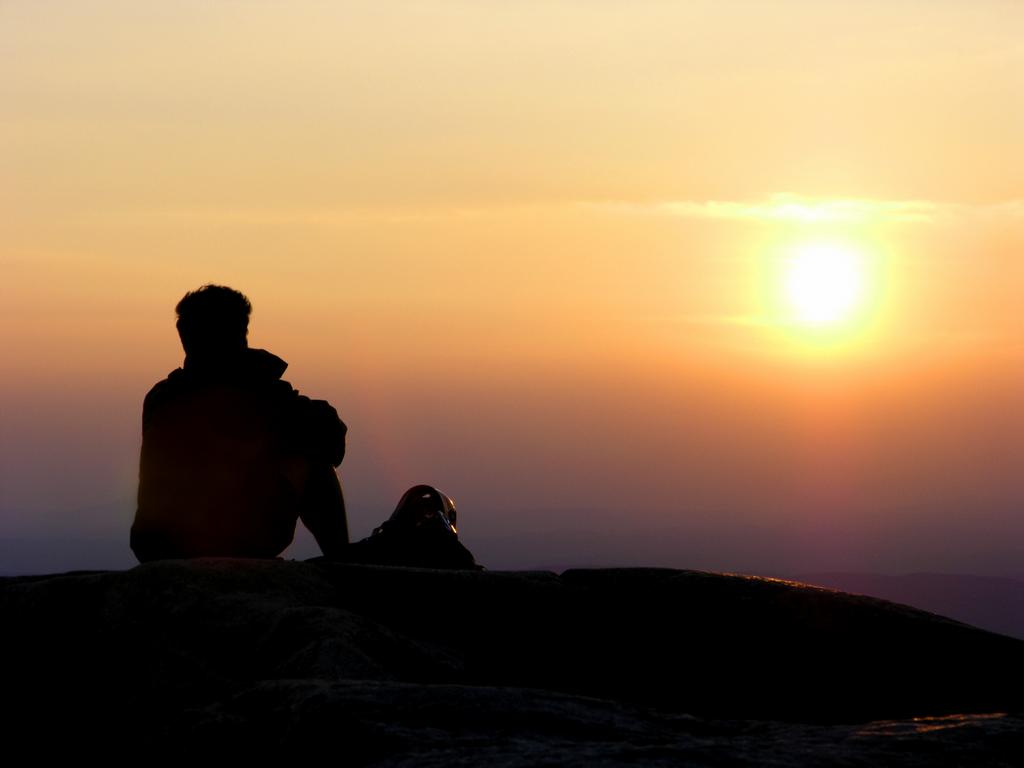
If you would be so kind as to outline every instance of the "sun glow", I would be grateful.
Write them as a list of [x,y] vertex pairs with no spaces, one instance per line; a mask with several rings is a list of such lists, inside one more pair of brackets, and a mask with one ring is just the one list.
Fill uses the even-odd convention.
[[815,242],[796,247],[788,262],[785,274],[785,294],[793,318],[798,324],[813,327],[832,327],[848,324],[865,302],[866,268],[864,255],[850,246],[835,243]]

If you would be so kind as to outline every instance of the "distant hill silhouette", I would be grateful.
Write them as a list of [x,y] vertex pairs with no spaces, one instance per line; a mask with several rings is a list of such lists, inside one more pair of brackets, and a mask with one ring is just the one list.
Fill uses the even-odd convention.
[[801,574],[793,578],[799,581],[854,593],[867,595],[905,604],[946,616],[992,631],[1024,639],[1024,580],[982,576],[927,573],[919,573],[895,576],[864,573],[847,573],[838,572]]

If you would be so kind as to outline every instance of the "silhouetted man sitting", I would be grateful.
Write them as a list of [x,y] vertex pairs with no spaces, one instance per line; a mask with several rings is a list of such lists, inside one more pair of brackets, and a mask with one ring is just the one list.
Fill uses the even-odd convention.
[[185,353],[184,365],[152,388],[145,399],[137,513],[131,532],[131,547],[140,561],[205,556],[276,557],[292,542],[297,518],[301,518],[326,556],[344,558],[348,544],[347,519],[342,491],[335,469],[344,457],[346,427],[327,401],[308,399],[281,378],[288,364],[268,351],[248,348],[247,335],[251,304],[243,294],[225,286],[207,285],[184,296],[177,306],[177,328]]
[[305,398],[280,378],[288,364],[266,351],[247,347],[247,333],[251,304],[243,294],[225,286],[208,285],[187,294],[177,305],[177,328],[186,354],[184,364],[151,389],[143,406],[143,432],[137,512],[131,532],[131,547],[141,562],[159,559],[216,556],[269,558],[277,556],[292,542],[297,518],[301,518],[328,559],[359,563],[477,570],[473,555],[458,541],[454,501],[430,485],[416,485],[403,495],[393,515],[364,540],[349,545],[346,510],[340,483],[334,469],[344,459],[346,428],[328,402]]

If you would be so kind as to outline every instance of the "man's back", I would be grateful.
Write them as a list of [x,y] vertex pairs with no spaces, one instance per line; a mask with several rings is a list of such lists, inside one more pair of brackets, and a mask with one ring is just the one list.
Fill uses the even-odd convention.
[[287,367],[285,362],[265,351],[248,348],[205,365],[186,358],[186,365],[152,388],[144,405],[138,508],[131,538],[133,550],[141,561],[171,557],[222,556],[275,557],[291,542],[300,508],[303,480],[301,469],[305,458],[314,456],[326,466],[339,463],[344,451],[344,426],[328,404],[303,397],[279,378]]

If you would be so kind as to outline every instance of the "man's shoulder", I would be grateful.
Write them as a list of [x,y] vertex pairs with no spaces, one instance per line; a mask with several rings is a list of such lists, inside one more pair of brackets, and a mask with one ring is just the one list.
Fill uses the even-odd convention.
[[175,396],[181,389],[184,383],[184,372],[180,367],[169,373],[167,377],[153,385],[147,393],[143,402],[143,416],[144,422],[153,412]]
[[184,372],[180,367],[168,373],[167,377],[154,384],[147,393],[145,400],[147,402],[159,399],[181,388],[184,382]]

